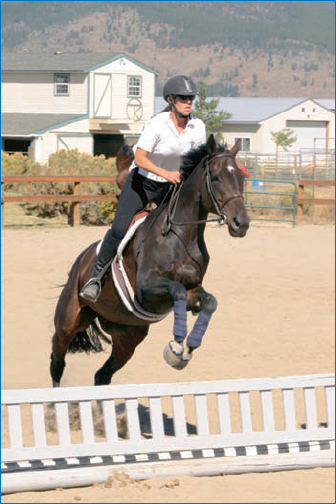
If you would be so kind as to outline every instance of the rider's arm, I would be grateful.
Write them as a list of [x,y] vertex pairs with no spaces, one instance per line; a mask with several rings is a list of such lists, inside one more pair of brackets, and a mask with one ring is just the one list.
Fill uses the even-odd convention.
[[155,165],[148,157],[149,152],[139,147],[137,147],[134,160],[136,165],[137,166],[163,178],[172,183],[176,183],[180,181],[181,175],[179,171],[169,171]]

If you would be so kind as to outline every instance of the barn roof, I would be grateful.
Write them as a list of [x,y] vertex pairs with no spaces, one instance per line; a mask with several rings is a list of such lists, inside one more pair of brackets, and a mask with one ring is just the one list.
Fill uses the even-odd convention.
[[46,114],[12,113],[1,113],[1,135],[5,137],[8,136],[19,136],[23,137],[28,136],[32,136],[50,129],[76,121],[88,116],[68,114]]
[[54,54],[50,53],[2,53],[1,58],[1,72],[58,72],[81,73],[86,73],[99,67],[114,61],[120,58],[125,58],[137,65],[148,71],[158,75],[158,72],[135,60],[126,54],[122,53],[64,53],[56,51]]
[[318,100],[314,100],[306,97],[284,97],[276,98],[242,97],[229,97],[227,98],[220,98],[218,110],[223,110],[229,112],[233,116],[225,122],[234,123],[239,123],[250,122],[254,123],[259,122],[290,109],[299,104],[309,100],[312,100],[321,105]]

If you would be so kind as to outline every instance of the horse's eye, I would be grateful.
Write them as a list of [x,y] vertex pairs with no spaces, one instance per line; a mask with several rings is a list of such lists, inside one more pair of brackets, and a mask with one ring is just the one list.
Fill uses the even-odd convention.
[[211,177],[211,181],[213,182],[217,182],[220,181],[220,177],[217,175],[212,175]]

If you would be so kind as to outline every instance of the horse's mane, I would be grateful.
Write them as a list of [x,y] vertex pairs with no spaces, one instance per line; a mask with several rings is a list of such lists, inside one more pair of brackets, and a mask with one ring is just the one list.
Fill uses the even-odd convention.
[[[182,156],[182,162],[180,170],[184,179],[186,179],[198,165],[201,161],[208,153],[206,143],[205,143],[191,150],[186,154]],[[216,151],[210,156],[214,156],[218,154],[228,152],[227,144],[221,144],[217,146]]]

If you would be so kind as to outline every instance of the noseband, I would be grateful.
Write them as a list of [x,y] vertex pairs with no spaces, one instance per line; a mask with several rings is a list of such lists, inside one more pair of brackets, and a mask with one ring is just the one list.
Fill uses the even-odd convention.
[[[221,225],[224,225],[227,221],[227,217],[223,211],[226,205],[232,200],[236,198],[244,198],[240,193],[235,193],[224,201],[221,205],[214,192],[212,185],[209,164],[209,156],[206,156],[205,160],[206,180],[207,190],[216,210],[218,218],[192,221],[182,223],[174,221],[174,217],[180,193],[183,183],[183,179],[180,184],[175,184],[169,203],[167,217],[162,230],[162,235],[166,237],[173,223],[174,224],[180,226],[184,225],[195,224],[210,222],[217,222]],[[215,156],[214,158],[223,157],[232,157],[227,153],[222,153]]]

